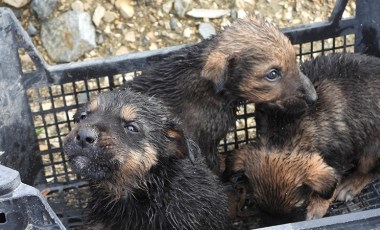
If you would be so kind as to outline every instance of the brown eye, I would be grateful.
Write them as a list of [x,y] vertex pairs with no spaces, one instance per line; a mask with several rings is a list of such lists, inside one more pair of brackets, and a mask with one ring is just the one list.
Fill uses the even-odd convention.
[[265,77],[268,81],[275,81],[281,78],[282,76],[279,70],[273,69],[267,73]]

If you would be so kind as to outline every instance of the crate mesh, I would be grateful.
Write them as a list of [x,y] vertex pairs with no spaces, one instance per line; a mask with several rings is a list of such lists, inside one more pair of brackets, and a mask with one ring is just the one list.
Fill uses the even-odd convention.
[[[101,92],[111,90],[127,79],[136,76],[136,72],[111,76],[89,76],[86,80],[74,81],[63,84],[48,87],[28,89],[28,94],[30,105],[34,120],[34,124],[39,143],[40,153],[42,157],[44,169],[44,175],[37,181],[36,185],[47,198],[53,209],[66,227],[81,229],[86,215],[85,207],[89,196],[89,189],[86,181],[72,171],[62,150],[63,139],[73,126],[72,118],[78,107],[96,96]],[[221,153],[226,153],[251,141],[256,135],[256,130],[254,116],[254,104],[245,104],[240,107],[235,129],[227,134],[220,144],[219,149]],[[337,52],[354,52],[354,34],[333,38],[307,43],[294,45],[300,62],[317,56]],[[336,215],[380,207],[380,182],[375,182],[369,186],[357,197],[350,203],[334,203],[330,208],[329,215]]]

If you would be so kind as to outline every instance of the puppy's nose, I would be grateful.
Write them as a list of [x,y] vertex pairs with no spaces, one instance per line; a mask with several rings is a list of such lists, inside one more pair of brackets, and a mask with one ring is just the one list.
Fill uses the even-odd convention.
[[77,134],[76,139],[77,144],[84,148],[94,145],[97,139],[97,134],[95,130],[88,128],[84,128],[86,129],[80,129]]

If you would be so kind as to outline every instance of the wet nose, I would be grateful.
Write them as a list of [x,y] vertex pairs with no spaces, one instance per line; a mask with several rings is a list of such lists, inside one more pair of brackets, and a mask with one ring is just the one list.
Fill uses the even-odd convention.
[[77,144],[81,146],[83,148],[91,146],[96,142],[97,138],[97,134],[95,130],[88,128],[84,129],[82,129],[78,131],[76,138],[76,140]]

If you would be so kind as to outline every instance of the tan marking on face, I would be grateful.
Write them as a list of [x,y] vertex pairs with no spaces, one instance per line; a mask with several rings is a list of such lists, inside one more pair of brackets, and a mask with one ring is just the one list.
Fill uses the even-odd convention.
[[120,117],[125,120],[128,121],[133,121],[136,117],[136,113],[135,108],[131,105],[126,105],[122,107],[120,111]]
[[307,208],[306,220],[318,219],[321,218],[326,215],[329,207],[332,202],[333,202],[335,198],[334,194],[331,199],[324,199],[315,194],[310,198],[309,204]]
[[93,112],[97,110],[100,104],[99,98],[97,98],[93,100],[89,103],[88,108],[88,110]]

